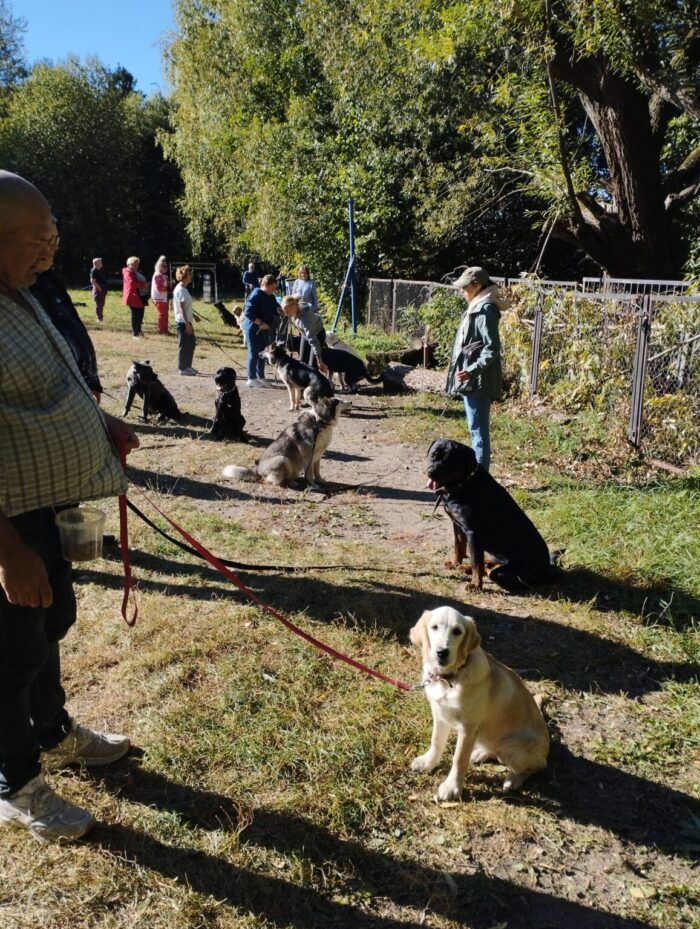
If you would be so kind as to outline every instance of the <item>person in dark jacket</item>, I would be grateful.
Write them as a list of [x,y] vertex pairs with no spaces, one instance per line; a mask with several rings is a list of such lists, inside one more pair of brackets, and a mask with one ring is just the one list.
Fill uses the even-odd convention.
[[90,272],[90,282],[91,290],[97,321],[102,323],[108,284],[107,277],[103,269],[103,260],[97,257],[93,259],[91,271]]
[[247,387],[265,387],[265,362],[259,355],[273,336],[279,315],[279,305],[274,295],[277,285],[277,279],[272,275],[265,275],[262,279],[259,287],[254,289],[245,304],[241,325],[246,337],[248,352]]
[[501,312],[506,308],[486,270],[480,267],[466,268],[454,285],[469,303],[462,317],[453,348],[446,388],[448,395],[463,400],[472,446],[479,464],[488,472],[490,465],[490,410],[492,401],[502,398],[502,373],[499,323]]
[[51,244],[51,254],[42,262],[36,264],[35,268],[38,272],[35,283],[29,288],[31,294],[37,299],[55,327],[69,346],[82,376],[99,403],[103,389],[98,373],[95,349],[88,333],[61,279],[52,267],[59,240],[57,228],[54,223],[54,238]]
[[254,290],[260,286],[260,279],[255,269],[255,264],[250,262],[247,269],[242,276],[242,280],[244,287],[245,297],[247,298]]

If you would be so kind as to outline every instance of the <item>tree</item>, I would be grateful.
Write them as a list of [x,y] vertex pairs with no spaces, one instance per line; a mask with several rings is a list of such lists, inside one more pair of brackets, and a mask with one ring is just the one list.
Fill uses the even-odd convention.
[[145,266],[166,248],[182,252],[185,237],[175,207],[180,191],[179,178],[171,165],[166,164],[156,143],[156,132],[168,125],[168,106],[162,98],[146,98],[133,90],[133,78],[121,68],[111,71],[94,58],[83,64],[73,57],[58,65],[40,63],[9,95],[5,117],[0,119],[0,163],[35,183],[48,198],[59,221],[62,240],[59,261],[63,269],[84,279],[93,256],[101,254],[110,270],[120,269],[127,254],[139,254]]
[[[451,54],[464,43],[470,44],[484,66],[492,65],[495,46],[502,65],[493,82],[494,110],[490,125],[505,130],[494,146],[490,144],[483,168],[520,178],[520,188],[547,203],[543,216],[555,234],[570,241],[615,276],[677,276],[687,253],[672,232],[691,202],[700,194],[700,35],[692,3],[681,0],[646,0],[639,2],[608,0],[515,0],[507,5],[494,0],[474,0],[442,4],[440,25],[425,44],[431,54]],[[490,35],[489,44],[475,45],[474,34]]]
[[26,76],[26,59],[23,36],[26,29],[26,20],[12,16],[10,5],[4,0],[0,0],[0,93],[7,88],[11,87]]

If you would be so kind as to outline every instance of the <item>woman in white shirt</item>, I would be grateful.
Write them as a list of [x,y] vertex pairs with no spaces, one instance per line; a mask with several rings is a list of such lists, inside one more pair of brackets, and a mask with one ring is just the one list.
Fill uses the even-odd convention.
[[193,318],[194,318],[192,297],[187,289],[192,280],[192,270],[188,264],[176,268],[175,277],[178,282],[173,293],[173,306],[178,338],[178,368],[180,375],[193,376],[199,372],[192,367],[192,363],[196,342],[193,326]]
[[311,278],[308,266],[302,265],[299,269],[297,278],[292,285],[292,295],[298,297],[300,304],[308,303],[314,311],[318,311],[318,298],[315,283]]

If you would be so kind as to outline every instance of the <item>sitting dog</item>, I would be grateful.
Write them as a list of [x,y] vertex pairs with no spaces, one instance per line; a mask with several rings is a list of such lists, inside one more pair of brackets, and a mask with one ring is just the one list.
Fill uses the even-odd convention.
[[442,504],[453,523],[454,537],[454,561],[446,562],[446,567],[459,569],[469,548],[472,585],[481,590],[485,568],[484,552],[488,553],[491,564],[488,577],[507,590],[518,590],[552,581],[553,573],[549,551],[540,533],[511,496],[490,474],[478,465],[472,448],[456,441],[437,439],[430,446],[427,457],[427,488],[440,494]]
[[473,620],[450,607],[444,606],[423,613],[410,633],[411,643],[422,646],[424,690],[432,710],[433,728],[429,751],[413,760],[411,767],[415,771],[430,772],[440,763],[451,729],[457,730],[457,742],[450,772],[438,788],[437,795],[440,800],[459,800],[469,765],[494,760],[505,766],[509,772],[503,784],[504,790],[517,790],[528,776],[546,767],[549,750],[549,733],[540,709],[543,699],[541,695],[533,698],[518,675],[481,648],[481,640]]
[[251,469],[230,464],[223,471],[224,476],[246,481],[265,481],[278,486],[285,485],[303,475],[310,486],[318,488],[320,481],[320,459],[331,441],[333,428],[337,423],[340,413],[340,400],[333,398],[314,398],[311,411],[302,413],[298,420],[287,427],[271,444]]
[[240,328],[240,318],[236,314],[229,311],[221,301],[214,303],[214,306],[217,310],[224,325],[235,328]]
[[321,398],[328,398],[333,396],[333,389],[329,380],[323,375],[311,367],[291,357],[286,351],[283,343],[273,342],[260,353],[260,357],[276,368],[281,379],[287,388],[290,401],[289,411],[299,410],[302,395],[307,402],[313,406],[315,401]]
[[127,374],[126,380],[128,387],[128,392],[125,407],[122,415],[126,416],[130,410],[136,395],[143,399],[142,413],[144,422],[148,421],[149,412],[157,413],[157,421],[168,419],[179,421],[182,415],[175,400],[172,395],[164,386],[150,365],[149,359],[144,361],[134,361]]
[[370,376],[362,359],[350,352],[336,348],[323,347],[322,352],[323,360],[329,370],[329,377],[332,383],[334,375],[338,374],[342,388],[353,393],[357,393],[357,382],[364,380],[374,384],[383,382],[381,377],[374,378]]
[[217,389],[215,401],[215,416],[208,435],[215,440],[230,439],[240,441],[244,439],[244,428],[246,421],[241,412],[241,404],[240,395],[236,385],[236,371],[230,367],[221,367],[215,374],[214,379]]

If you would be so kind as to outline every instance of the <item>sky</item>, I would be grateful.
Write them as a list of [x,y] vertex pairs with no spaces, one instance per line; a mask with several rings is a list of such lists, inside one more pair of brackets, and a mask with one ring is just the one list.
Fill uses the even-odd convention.
[[27,25],[24,41],[29,63],[46,58],[56,61],[75,53],[82,61],[89,56],[96,56],[108,67],[124,66],[136,79],[136,88],[147,95],[158,90],[167,92],[168,88],[161,67],[161,45],[165,33],[174,29],[172,0],[118,0],[114,2],[98,0],[9,0],[8,6],[13,16],[25,18]]

